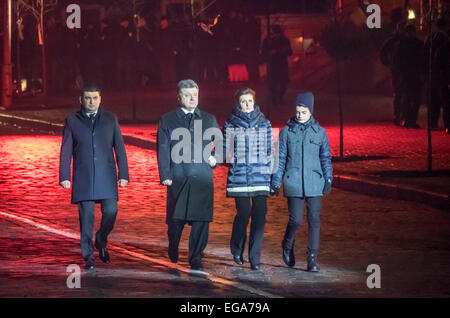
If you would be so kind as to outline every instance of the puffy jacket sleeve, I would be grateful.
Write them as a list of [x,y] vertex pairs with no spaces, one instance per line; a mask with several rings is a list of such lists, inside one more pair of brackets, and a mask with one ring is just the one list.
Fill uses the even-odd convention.
[[268,122],[267,133],[267,141],[266,139],[267,144],[266,146],[267,151],[266,155],[268,159],[268,163],[267,165],[269,170],[268,173],[270,174],[273,170],[273,165],[275,164],[274,159],[274,149],[273,134],[272,127],[270,122]]
[[287,153],[287,132],[288,130],[286,126],[285,128],[283,128],[279,135],[278,144],[278,166],[273,175],[272,174],[272,178],[271,185],[277,187],[281,187],[282,179],[285,169],[286,165]]
[[325,129],[323,129],[322,145],[321,146],[319,155],[322,171],[325,179],[333,179],[332,165],[331,161],[332,157],[330,147],[329,141]]

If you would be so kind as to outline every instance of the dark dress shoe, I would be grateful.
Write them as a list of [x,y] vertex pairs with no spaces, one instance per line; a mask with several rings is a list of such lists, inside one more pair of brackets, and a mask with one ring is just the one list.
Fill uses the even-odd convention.
[[169,247],[168,254],[169,258],[172,263],[177,263],[178,261],[178,249],[170,248]]
[[92,259],[90,259],[86,261],[84,269],[85,268],[87,270],[91,270],[95,269],[94,260]]
[[191,264],[191,268],[192,270],[203,271],[204,269],[203,264],[201,262],[198,262]]
[[236,264],[241,265],[244,263],[243,258],[242,256],[233,256],[233,259]]
[[109,264],[110,262],[110,257],[108,252],[106,248],[107,247],[101,247],[98,242],[97,237],[95,241],[95,246],[96,248],[99,252],[99,257],[104,263]]
[[111,263],[110,262],[110,257],[108,252],[106,248],[101,248],[99,251],[99,257],[102,261],[103,262],[107,264]]
[[169,249],[169,258],[172,263],[177,263],[178,261],[178,251],[176,251]]
[[259,264],[255,264],[251,263],[251,269],[254,270],[260,270],[260,265]]

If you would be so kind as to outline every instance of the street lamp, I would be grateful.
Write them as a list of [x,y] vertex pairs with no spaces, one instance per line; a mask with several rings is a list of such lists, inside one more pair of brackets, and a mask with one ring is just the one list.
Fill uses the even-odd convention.
[[2,99],[1,97],[2,106],[7,109],[12,107],[12,76],[11,53],[11,44],[12,10],[12,0],[3,0],[3,55],[2,78]]

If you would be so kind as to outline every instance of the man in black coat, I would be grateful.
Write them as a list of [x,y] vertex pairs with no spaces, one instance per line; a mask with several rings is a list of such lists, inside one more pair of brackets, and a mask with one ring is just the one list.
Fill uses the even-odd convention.
[[423,42],[416,36],[416,29],[414,25],[410,24],[404,28],[403,36],[399,39],[393,54],[393,69],[400,78],[400,88],[402,96],[401,105],[401,109],[404,120],[403,126],[407,128],[419,128],[417,122],[420,103],[421,77],[424,67]]
[[[222,135],[214,115],[197,109],[199,88],[193,80],[183,80],[178,83],[178,98],[180,105],[174,110],[163,115],[158,125],[157,146],[157,155],[160,183],[167,187],[167,200],[166,221],[168,229],[169,248],[168,252],[170,260],[175,263],[178,261],[178,248],[183,229],[186,223],[192,226],[189,243],[189,262],[193,270],[203,270],[202,260],[203,251],[206,247],[208,239],[209,224],[213,219],[213,168],[217,163],[212,150],[214,141],[214,148],[221,152],[222,146]],[[217,158],[221,158],[221,154],[216,154]]]
[[[94,252],[92,239],[95,213],[95,203],[101,203],[102,218],[101,225],[95,236],[95,246],[99,251],[100,260],[109,264],[109,255],[106,248],[108,235],[112,230],[116,219],[118,195],[117,180],[122,188],[128,183],[129,178],[127,158],[122,135],[119,126],[117,118],[114,114],[100,108],[101,101],[100,90],[94,85],[84,87],[80,97],[81,109],[67,117],[64,129],[60,157],[60,185],[64,188],[70,188],[71,184],[71,162],[73,156],[73,181],[71,203],[78,204],[81,235],[81,245],[82,255],[86,263],[85,269],[94,269]],[[116,162],[119,170],[117,175]]]
[[399,43],[403,37],[405,22],[399,22],[396,26],[396,30],[383,44],[380,51],[380,59],[382,63],[390,69],[392,78],[392,86],[394,93],[393,107],[394,113],[394,119],[393,121],[396,126],[400,126],[405,118],[404,103],[405,90],[402,88],[404,87],[403,78],[398,70],[394,65],[394,53]]
[[267,76],[271,102],[273,106],[277,107],[282,104],[284,95],[287,89],[289,82],[288,57],[292,55],[292,49],[289,40],[283,35],[283,31],[280,25],[274,25],[272,28],[271,33],[263,42],[261,52],[263,58],[267,63]]

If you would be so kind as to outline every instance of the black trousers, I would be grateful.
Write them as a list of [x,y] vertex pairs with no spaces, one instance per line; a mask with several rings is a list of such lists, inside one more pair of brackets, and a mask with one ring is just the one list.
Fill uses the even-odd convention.
[[404,120],[405,120],[406,114],[404,107],[405,105],[405,91],[403,82],[402,78],[398,72],[392,72],[392,85],[394,93],[394,99],[393,103],[394,109],[394,121],[398,122],[399,123]]
[[398,122],[404,120],[406,124],[412,125],[417,123],[420,104],[420,94],[421,90],[420,83],[420,77],[415,74],[406,75],[404,74],[393,74],[394,102],[394,120]]
[[287,226],[283,242],[284,248],[291,249],[294,244],[296,234],[302,223],[303,207],[306,201],[306,205],[308,224],[308,253],[317,253],[319,248],[320,226],[320,217],[321,201],[322,197],[318,196],[319,197],[307,197],[303,198],[297,197],[288,197],[289,220]]
[[[208,240],[209,228],[209,222],[201,221],[192,221],[188,223],[191,225],[191,229],[189,241],[189,261],[190,265],[198,264],[202,260],[203,252],[207,245]],[[174,247],[178,249],[179,244],[185,224],[189,222],[185,221],[172,221],[168,223],[168,230],[169,248]]]
[[100,201],[102,216],[100,227],[95,236],[96,244],[100,247],[106,247],[107,243],[107,239],[114,226],[118,209],[116,199],[103,199],[105,200],[93,201],[82,201],[78,203],[81,238],[80,237],[82,255],[85,260],[93,259],[94,250],[92,238],[93,238],[94,221],[95,215],[95,203]]
[[411,80],[406,83],[406,91],[404,92],[403,107],[405,118],[405,124],[410,125],[416,124],[418,119],[418,114],[420,106],[420,94],[421,90],[420,83],[420,78],[414,78],[414,76]]
[[247,234],[247,226],[251,217],[249,244],[248,256],[251,263],[254,264],[259,264],[263,239],[266,213],[267,213],[267,196],[257,196],[251,198],[249,197],[235,198],[236,207],[237,213],[234,220],[230,244],[231,253],[236,256],[242,256],[244,251]]

